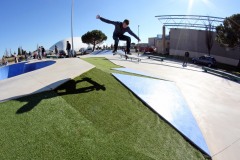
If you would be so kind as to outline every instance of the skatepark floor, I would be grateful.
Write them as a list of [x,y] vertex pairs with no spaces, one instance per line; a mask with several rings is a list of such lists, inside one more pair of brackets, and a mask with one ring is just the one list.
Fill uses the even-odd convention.
[[30,95],[20,98],[0,103],[0,115],[1,119],[0,124],[1,129],[0,134],[1,142],[0,159],[104,159],[187,159],[207,159],[204,155],[183,138],[179,133],[157,115],[149,109],[140,101],[127,89],[116,80],[110,73],[120,73],[120,71],[114,71],[110,68],[116,68],[122,65],[116,65],[104,58],[95,59],[91,58],[84,60],[93,64],[96,68],[82,74],[53,90]]

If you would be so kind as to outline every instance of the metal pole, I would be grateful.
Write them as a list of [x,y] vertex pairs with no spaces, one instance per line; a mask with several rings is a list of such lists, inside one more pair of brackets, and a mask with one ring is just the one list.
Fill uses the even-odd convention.
[[163,28],[162,33],[163,33],[162,38],[162,42],[163,48],[162,49],[162,53],[165,54],[166,48],[166,44],[165,46],[166,42],[165,35],[166,37],[165,33],[166,35],[165,31],[166,33],[165,26],[164,24],[163,26],[162,30]]
[[138,38],[139,36],[139,29],[140,25],[138,25]]
[[74,57],[74,49],[73,36],[73,19],[74,5],[74,0],[72,0],[72,4],[71,13],[71,32],[72,46],[72,54]]
[[[139,44],[139,40],[138,43],[138,57],[139,55],[139,47],[140,49]],[[140,25],[138,25],[138,39],[139,37],[139,29]]]

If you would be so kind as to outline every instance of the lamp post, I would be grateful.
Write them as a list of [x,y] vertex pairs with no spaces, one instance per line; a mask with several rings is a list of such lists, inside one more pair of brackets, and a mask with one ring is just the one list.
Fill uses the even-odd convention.
[[139,36],[139,29],[140,25],[138,25],[138,38]]
[[74,49],[73,36],[73,19],[74,5],[74,0],[72,0],[71,14],[71,33],[72,47],[72,54],[74,57],[75,52],[74,54]]
[[[139,47],[140,49],[139,44],[139,40],[138,42],[138,49],[137,53],[138,51],[138,57],[139,55]],[[138,38],[139,36],[139,29],[140,25],[138,25]]]

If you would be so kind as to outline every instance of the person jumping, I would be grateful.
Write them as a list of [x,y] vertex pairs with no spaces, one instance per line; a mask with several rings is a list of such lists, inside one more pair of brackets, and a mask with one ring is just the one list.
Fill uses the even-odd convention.
[[113,38],[115,42],[114,45],[113,55],[115,55],[117,51],[118,45],[119,40],[127,41],[127,45],[126,52],[124,53],[129,54],[131,54],[130,51],[131,38],[128,36],[124,35],[125,32],[127,32],[138,40],[138,42],[141,41],[139,37],[134,33],[131,30],[128,25],[129,25],[129,20],[125,19],[123,22],[111,21],[104,18],[100,17],[100,15],[98,15],[97,14],[96,19],[100,19],[102,21],[106,23],[115,25],[115,29],[113,33]]

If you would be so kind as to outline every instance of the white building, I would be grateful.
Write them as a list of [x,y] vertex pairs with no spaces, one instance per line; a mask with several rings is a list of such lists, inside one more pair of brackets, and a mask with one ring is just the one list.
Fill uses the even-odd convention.
[[[65,39],[60,41],[51,46],[49,49],[50,50],[54,51],[55,49],[55,44],[60,52],[60,50],[64,50],[66,53],[66,50],[67,42],[68,40],[71,45],[72,48],[72,40],[71,38],[67,38]],[[84,50],[91,47],[91,46],[86,44],[82,42],[81,37],[73,37],[74,46],[74,50],[77,51],[81,50],[79,49],[84,49]]]

